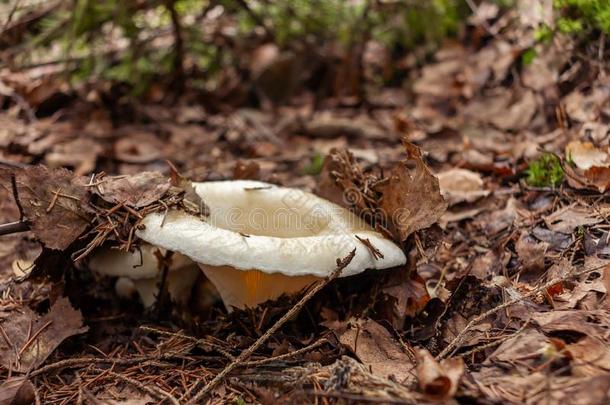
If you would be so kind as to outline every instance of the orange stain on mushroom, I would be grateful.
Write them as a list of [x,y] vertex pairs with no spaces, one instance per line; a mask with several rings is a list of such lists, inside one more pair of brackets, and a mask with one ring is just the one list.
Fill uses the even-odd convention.
[[262,282],[264,277],[263,276],[264,273],[258,270],[252,270],[244,272],[243,276],[246,288],[247,298],[250,301],[255,301],[258,297],[259,290],[263,287]]
[[208,279],[214,284],[228,308],[234,306],[239,308],[252,307],[271,299],[275,299],[284,294],[294,294],[315,282],[321,280],[321,278],[307,275],[303,276],[289,276],[279,273],[267,273],[257,270],[239,270],[229,266],[215,266],[199,265]]

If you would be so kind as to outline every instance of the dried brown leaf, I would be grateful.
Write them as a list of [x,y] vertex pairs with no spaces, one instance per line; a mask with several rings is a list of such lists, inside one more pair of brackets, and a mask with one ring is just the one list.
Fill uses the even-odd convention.
[[89,195],[88,191],[84,186],[85,179],[76,177],[69,171],[65,169],[50,170],[41,166],[34,166],[23,169],[16,170],[15,174],[19,200],[31,229],[39,240],[48,248],[64,250],[86,230],[91,218],[87,206]]
[[565,148],[565,154],[567,158],[573,162],[576,167],[585,170],[594,167],[601,167],[609,165],[608,158],[609,160],[608,152],[596,147],[590,142],[572,141]]
[[485,196],[489,195],[489,191],[483,189],[483,181],[479,174],[465,169],[455,168],[437,174],[441,193],[450,206],[464,202],[473,202]]
[[28,405],[34,403],[35,397],[35,391],[34,387],[27,377],[23,377],[13,377],[9,378],[0,385],[0,405]]
[[373,374],[385,378],[394,378],[399,382],[405,382],[412,374],[412,370],[414,366],[410,358],[402,349],[385,328],[373,320],[367,319],[355,319],[353,318],[348,321],[335,325],[334,329],[338,332],[340,342],[356,355],[361,362],[371,369]]
[[68,337],[86,332],[89,327],[83,327],[83,319],[80,311],[73,308],[67,298],[60,298],[44,316],[40,317],[27,307],[21,307],[15,310],[11,317],[6,320],[0,325],[3,329],[7,339],[3,339],[0,343],[0,364],[8,369],[19,372],[28,372],[41,365],[54,350]]
[[522,265],[525,272],[532,272],[539,275],[544,269],[545,257],[548,247],[548,243],[538,241],[530,235],[527,231],[523,231],[515,245],[515,248],[519,258],[519,260]]
[[593,225],[602,222],[601,216],[597,212],[586,207],[578,206],[573,204],[562,208],[545,217],[544,220],[548,228],[553,231],[567,234],[571,234],[577,227],[582,226]]
[[527,128],[536,113],[538,106],[538,101],[535,95],[532,91],[527,91],[520,97],[501,114],[496,115],[489,121],[498,128],[504,130],[521,130]]
[[386,182],[378,186],[378,190],[383,194],[379,205],[385,217],[386,224],[396,239],[403,241],[414,232],[427,227],[438,221],[448,207],[440,192],[439,182],[424,162],[419,148],[407,141],[403,141],[408,160],[399,163],[391,172]]
[[170,188],[170,179],[158,172],[143,172],[135,175],[127,176],[105,177],[95,189],[95,192],[99,195],[106,201],[112,204],[124,203],[135,208],[141,208],[156,202],[161,199]]
[[426,349],[417,349],[415,352],[417,360],[417,374],[419,385],[424,394],[432,399],[441,400],[445,400],[453,397],[457,391],[458,386],[461,378],[464,373],[464,363],[461,357],[446,359],[439,364],[434,358]]

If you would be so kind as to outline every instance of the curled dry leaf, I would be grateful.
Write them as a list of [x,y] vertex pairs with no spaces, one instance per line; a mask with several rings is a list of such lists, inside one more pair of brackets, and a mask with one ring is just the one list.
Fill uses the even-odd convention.
[[17,308],[13,314],[1,324],[6,336],[0,342],[0,364],[7,369],[19,372],[28,372],[40,366],[55,349],[68,337],[86,332],[89,327],[83,327],[83,319],[80,311],[73,308],[67,298],[60,298],[44,316],[40,317],[27,307]]
[[143,172],[138,174],[130,176],[118,176],[106,177],[100,181],[98,186],[94,188],[95,192],[106,201],[112,204],[124,203],[135,208],[141,208],[151,204],[161,199],[170,188],[170,180],[165,176],[158,172]]
[[339,335],[339,341],[358,357],[358,359],[370,369],[374,375],[385,378],[393,378],[397,381],[403,383],[412,375],[413,363],[410,358],[382,325],[370,319],[353,319],[339,324],[335,324],[333,328]]
[[430,353],[425,349],[416,349],[415,353],[417,360],[417,368],[416,368],[419,385],[424,394],[435,400],[445,400],[453,397],[456,393],[461,378],[464,373],[464,363],[461,357],[446,359],[438,363]]
[[20,377],[11,377],[4,381],[0,387],[0,405],[28,405],[34,403],[35,399],[35,391],[34,387],[27,377],[18,376]]
[[573,141],[568,144],[565,149],[565,154],[568,160],[570,160],[575,164],[577,168],[586,170],[595,167],[606,167],[610,165],[608,152],[596,147],[590,142]]
[[415,231],[428,227],[438,221],[448,207],[440,192],[439,182],[424,162],[419,148],[407,141],[403,141],[408,160],[399,163],[391,172],[387,181],[379,185],[378,190],[383,194],[379,205],[385,217],[385,222],[396,239],[403,241]]
[[79,177],[75,177],[70,171],[63,169],[50,170],[41,166],[33,166],[15,171],[15,176],[19,201],[30,227],[38,239],[48,248],[61,250],[65,249],[84,232],[90,221],[88,205],[88,191],[84,186],[86,179]]
[[465,169],[455,168],[437,174],[441,193],[450,206],[464,202],[473,202],[485,196],[489,195],[489,191],[483,189],[483,181],[479,174]]

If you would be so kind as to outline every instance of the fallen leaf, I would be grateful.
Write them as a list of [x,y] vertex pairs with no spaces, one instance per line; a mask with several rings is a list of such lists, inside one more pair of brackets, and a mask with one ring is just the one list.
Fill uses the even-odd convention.
[[35,391],[34,387],[27,377],[23,377],[11,377],[4,381],[0,387],[0,405],[28,405],[34,403],[35,399]]
[[483,181],[479,174],[465,169],[454,168],[437,174],[440,190],[443,196],[450,206],[464,202],[473,202],[490,194],[489,190],[483,190]]
[[83,319],[80,312],[72,307],[68,299],[64,297],[58,300],[44,316],[40,317],[27,307],[18,308],[0,325],[5,333],[5,339],[0,340],[0,364],[7,369],[19,372],[28,372],[40,366],[55,349],[68,337],[86,332],[88,327],[83,327]]
[[579,89],[577,89],[565,97],[562,100],[569,118],[576,121],[587,122],[597,121],[602,111],[602,106],[606,104],[610,98],[610,87],[606,85],[602,84],[597,86],[587,93],[586,93]]
[[566,249],[571,245],[572,241],[572,237],[568,234],[563,233],[550,230],[545,228],[541,226],[538,226],[532,230],[532,235],[537,239],[543,242],[548,243],[549,249],[558,251],[562,251]]
[[94,171],[98,155],[102,153],[103,149],[99,143],[89,138],[78,138],[65,143],[54,145],[52,150],[45,155],[45,163],[51,168],[56,168],[68,166],[73,167],[76,175],[85,175]]
[[610,371],[610,348],[606,341],[587,336],[577,342],[567,345],[566,350],[570,353],[574,360],[571,373],[575,376],[584,376],[588,377],[602,375],[607,375]]
[[158,172],[142,172],[138,174],[130,176],[114,176],[104,177],[94,189],[95,192],[106,201],[112,204],[124,203],[135,208],[141,208],[160,200],[170,187],[170,179]]
[[523,231],[515,245],[515,247],[517,254],[525,272],[533,272],[537,277],[545,268],[545,256],[549,245],[545,242],[539,242],[531,236],[527,231]]
[[447,204],[441,195],[438,180],[432,173],[423,160],[420,149],[416,146],[403,140],[403,144],[406,150],[408,160],[401,162],[391,171],[386,183],[381,184],[378,188],[382,195],[380,206],[388,228],[397,240],[404,241],[409,235],[418,230],[428,227],[438,221],[447,208]]
[[578,168],[586,170],[595,167],[607,167],[610,163],[608,160],[608,152],[600,149],[595,146],[590,142],[572,141],[565,148],[565,152],[566,158],[574,163]]
[[260,175],[260,166],[256,161],[251,161],[245,162],[240,160],[237,161],[233,170],[233,179],[258,179]]
[[399,382],[404,382],[412,376],[412,370],[414,366],[410,358],[402,349],[385,328],[373,320],[367,319],[356,319],[352,318],[349,321],[336,325],[334,329],[339,333],[339,341],[349,349],[364,364],[369,367],[374,375],[386,378],[394,378]]
[[[145,132],[138,132],[134,133],[127,133],[114,143],[114,154],[116,159],[124,162],[141,164],[153,161],[162,157],[161,151],[163,147],[163,145],[159,139],[151,133]],[[132,131],[137,131],[137,129],[133,129]]]
[[65,169],[50,170],[41,166],[34,166],[23,169],[15,170],[15,175],[19,200],[31,229],[39,240],[48,248],[61,250],[65,249],[84,232],[90,221],[86,206],[88,199],[88,190],[83,186],[86,181],[82,178],[76,177],[69,171]]
[[527,91],[520,97],[501,114],[496,115],[489,121],[498,128],[504,130],[513,130],[515,131],[524,129],[529,125],[537,111],[538,103],[535,94],[531,91]]
[[545,333],[568,332],[572,332],[598,338],[604,340],[606,339],[607,330],[610,329],[610,314],[605,310],[579,310],[576,309],[572,310],[541,312],[532,313],[532,321],[539,325],[540,329]]
[[415,352],[417,360],[417,374],[419,385],[424,394],[433,399],[438,400],[445,400],[454,397],[461,379],[464,373],[464,363],[461,357],[446,359],[438,363],[430,353],[426,349],[418,348]]
[[494,235],[510,227],[512,227],[517,216],[517,200],[513,197],[508,199],[504,208],[500,210],[495,210],[487,214],[482,215],[477,218],[477,222],[485,231],[489,236]]
[[584,172],[584,177],[586,178],[589,185],[594,187],[601,193],[603,193],[610,188],[610,167],[591,167]]
[[430,297],[426,289],[425,282],[417,273],[409,274],[405,272],[401,272],[396,278],[394,282],[388,280],[387,286],[383,288],[383,293],[391,297],[393,320],[393,325],[398,328],[402,328],[406,316],[413,317],[422,310],[430,299]]
[[325,112],[316,114],[304,124],[303,131],[310,136],[316,138],[326,138],[333,139],[342,136],[358,139],[387,139],[388,134],[373,120],[365,116],[361,115],[354,118],[348,117],[339,117],[329,113]]
[[595,211],[588,208],[573,204],[562,208],[543,218],[548,228],[553,231],[566,234],[570,234],[578,227],[592,225],[602,222],[601,216]]

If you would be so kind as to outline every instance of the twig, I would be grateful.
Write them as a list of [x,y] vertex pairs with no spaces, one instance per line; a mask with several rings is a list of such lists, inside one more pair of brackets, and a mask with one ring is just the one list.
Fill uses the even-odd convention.
[[24,353],[26,349],[30,346],[41,333],[52,324],[51,320],[46,323],[30,338],[28,340],[23,346],[20,350],[18,354],[20,355]]
[[236,0],[236,2],[250,17],[250,18],[264,30],[269,39],[274,39],[275,36],[273,31],[269,28],[261,16],[256,13],[249,5],[245,0]]
[[166,331],[159,329],[154,328],[147,326],[140,326],[140,329],[153,332],[162,335],[174,337],[181,338],[188,340],[192,343],[199,346],[213,349],[229,359],[229,360],[234,361],[235,357],[226,350],[219,345],[214,343],[209,342],[203,339],[200,339],[177,332]]
[[468,6],[476,17],[479,18],[481,23],[483,27],[488,33],[489,34],[495,37],[496,33],[494,29],[490,26],[486,20],[480,16],[478,6],[471,0],[465,0]]
[[50,213],[55,205],[61,191],[61,187],[53,193],[53,196],[46,210],[47,213]]
[[144,384],[137,380],[109,370],[105,370],[96,368],[92,368],[92,371],[95,371],[104,373],[124,381],[153,396],[157,398],[164,397],[174,404],[179,405],[179,401],[170,393],[163,390],[157,387],[151,387]]
[[11,176],[11,184],[13,196],[13,198],[18,209],[20,216],[19,218],[21,222],[22,221],[26,218],[25,217],[24,211],[19,198],[19,193],[17,185],[16,176],[14,173]]
[[3,166],[14,169],[24,169],[30,166],[31,165],[19,162],[9,161],[11,160],[0,159],[0,166]]
[[530,320],[529,318],[518,330],[511,334],[500,338],[494,341],[488,343],[481,346],[476,347],[466,352],[462,353],[457,356],[461,357],[466,357],[470,355],[487,349],[501,344],[510,339],[515,337],[525,330],[529,324]]
[[232,371],[246,360],[265,342],[286,323],[289,319],[293,318],[312,297],[330,282],[340,275],[341,271],[349,265],[355,255],[356,249],[354,249],[343,259],[337,259],[337,269],[329,276],[324,280],[315,285],[287,312],[259,338],[247,349],[242,352],[235,360],[228,365],[218,374],[201,390],[187,403],[194,404],[201,403],[203,398],[207,396],[214,387],[220,382]]
[[467,333],[477,324],[489,316],[498,312],[508,307],[526,299],[557,284],[580,276],[605,267],[605,264],[588,269],[585,269],[563,277],[556,278],[540,286],[517,298],[507,301],[502,304],[487,311],[471,320],[461,332],[442,350],[440,354],[436,356],[436,360],[440,360],[446,357],[455,350],[457,350],[463,341]]
[[25,221],[15,221],[17,222],[13,222],[4,224],[0,224],[0,236],[5,235],[7,235],[15,233],[24,232],[30,230],[29,226],[28,225]]
[[173,63],[174,87],[177,94],[181,94],[184,89],[184,43],[180,18],[175,6],[176,0],[167,0],[166,4],[166,8],[169,12],[173,28],[174,40],[174,56]]
[[288,358],[294,357],[306,352],[310,351],[328,342],[328,340],[324,338],[321,339],[306,347],[299,349],[295,351],[272,357],[254,361],[245,361],[240,365],[249,367],[262,365],[278,361],[284,360]]
[[128,365],[140,363],[151,359],[147,357],[138,357],[125,359],[119,358],[109,358],[87,357],[80,358],[73,358],[59,361],[40,368],[30,373],[28,377],[35,377],[42,374],[59,369],[95,364],[107,364]]

